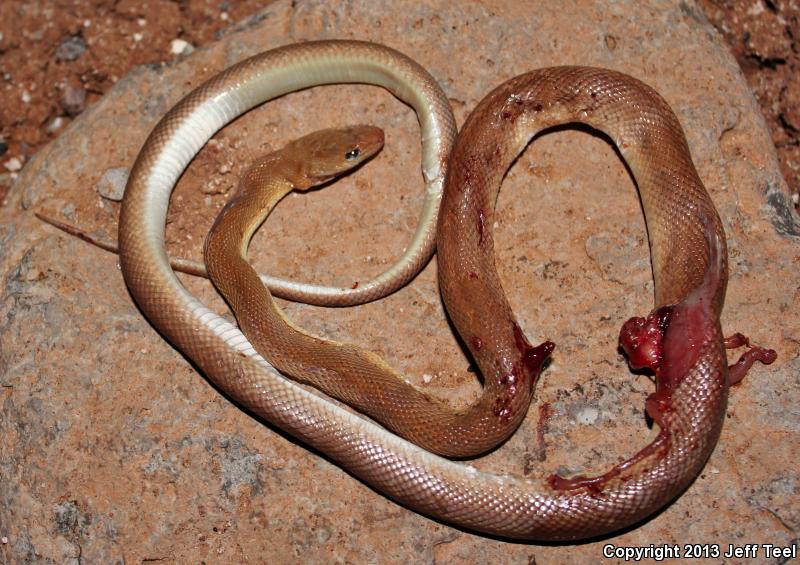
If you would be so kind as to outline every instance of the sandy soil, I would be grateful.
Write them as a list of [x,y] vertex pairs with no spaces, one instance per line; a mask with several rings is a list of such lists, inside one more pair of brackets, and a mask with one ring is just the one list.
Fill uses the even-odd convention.
[[0,88],[3,94],[0,115],[0,199],[8,190],[19,169],[45,144],[59,135],[72,119],[97,100],[134,66],[145,64],[162,64],[187,54],[195,46],[210,42],[228,26],[252,14],[269,2],[253,0],[238,0],[234,2],[214,0],[173,1],[169,0],[71,0],[58,2],[46,1],[0,2]]

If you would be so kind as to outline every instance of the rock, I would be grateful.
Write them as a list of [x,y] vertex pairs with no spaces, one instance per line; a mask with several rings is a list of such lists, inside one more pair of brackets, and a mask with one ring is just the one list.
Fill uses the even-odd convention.
[[176,38],[171,41],[170,48],[170,52],[174,55],[187,55],[191,54],[194,50],[194,46],[188,42],[180,38]]
[[55,134],[61,129],[65,122],[64,118],[60,116],[55,116],[52,120],[47,126],[47,132],[50,134]]
[[60,104],[62,108],[69,116],[73,117],[84,111],[87,94],[86,90],[81,87],[76,87],[69,85],[64,89],[64,92],[60,100]]
[[87,46],[83,38],[79,35],[73,35],[64,39],[57,49],[55,55],[57,60],[66,61],[73,61],[80,57],[86,50]]
[[17,157],[12,157],[4,163],[4,168],[10,172],[17,172],[21,170],[23,165],[22,161]]
[[121,202],[130,171],[127,167],[116,167],[105,171],[96,186],[97,193],[102,197],[112,201]]
[[[178,63],[136,69],[24,167],[0,211],[0,270],[4,284],[0,313],[0,470],[5,486],[0,492],[0,556],[10,562],[76,559],[88,562],[243,562],[269,558],[274,562],[592,562],[601,559],[603,547],[737,542],[789,545],[797,528],[796,496],[799,392],[797,226],[762,118],[733,59],[691,1],[543,2],[533,8],[512,2],[379,1],[359,4],[280,0]],[[389,44],[416,59],[439,80],[453,103],[459,123],[493,86],[528,69],[559,64],[597,65],[628,72],[657,88],[680,116],[698,169],[724,220],[730,245],[731,275],[723,323],[726,334],[740,331],[780,352],[773,366],[758,366],[731,395],[728,418],[716,451],[698,480],[661,514],[610,539],[568,546],[516,544],[451,528],[408,510],[377,494],[325,459],[239,409],[213,387],[144,320],[127,293],[113,256],[40,223],[31,212],[76,204],[74,220],[87,229],[114,233],[118,210],[92,189],[107,171],[130,167],[153,125],[182,95],[221,69],[258,51],[293,42],[332,37],[355,37]],[[653,383],[628,371],[615,343],[620,326],[629,316],[646,314],[652,305],[644,221],[632,182],[616,152],[603,138],[568,129],[540,136],[511,169],[500,194],[497,234],[498,265],[512,305],[531,342],[552,339],[558,346],[536,394],[540,405],[506,446],[474,464],[482,469],[540,478],[556,469],[603,470],[648,442],[642,405]],[[226,142],[204,149],[179,182],[168,218],[167,243],[171,253],[199,259],[202,241],[225,196],[202,191],[230,162],[232,179],[254,158],[310,130],[349,123],[375,123],[387,131],[387,147],[374,161],[330,188],[285,199],[256,238],[252,253],[259,268],[297,279],[348,286],[380,271],[407,245],[422,199],[417,118],[382,89],[353,85],[309,89],[271,102],[230,125],[217,136]],[[445,318],[437,293],[434,261],[412,284],[380,302],[349,310],[287,305],[287,315],[313,333],[371,348],[424,390],[462,406],[477,395],[477,381]],[[185,278],[187,288],[220,313],[226,309],[207,282]]]

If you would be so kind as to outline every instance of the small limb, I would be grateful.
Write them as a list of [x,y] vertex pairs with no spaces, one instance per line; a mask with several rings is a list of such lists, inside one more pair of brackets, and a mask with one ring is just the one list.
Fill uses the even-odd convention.
[[724,345],[726,349],[731,349],[740,347],[745,346],[750,347],[749,338],[738,332],[724,339]]
[[728,381],[731,386],[740,383],[755,362],[758,361],[766,365],[773,363],[777,357],[776,351],[771,349],[758,346],[751,346],[748,338],[740,333],[736,333],[724,340],[725,349],[730,349],[744,346],[749,348],[743,353],[736,363],[728,367]]

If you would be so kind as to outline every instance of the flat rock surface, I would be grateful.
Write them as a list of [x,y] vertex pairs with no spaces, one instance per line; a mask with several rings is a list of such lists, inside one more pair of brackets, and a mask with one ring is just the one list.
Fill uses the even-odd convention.
[[[365,4],[280,1],[175,65],[136,69],[24,167],[0,214],[0,396],[0,560],[7,562],[332,562],[562,563],[598,561],[605,546],[716,544],[768,543],[783,547],[796,542],[800,525],[798,454],[800,439],[798,218],[792,213],[764,123],[734,61],[692,2],[631,2],[546,2],[524,10],[515,2],[373,2]],[[599,65],[629,73],[656,88],[672,106],[685,129],[698,170],[725,221],[732,273],[722,325],[726,333],[740,331],[780,352],[772,367],[757,366],[732,393],[723,437],[701,476],[678,500],[646,523],[606,539],[576,545],[538,545],[488,538],[432,521],[384,498],[326,460],[235,407],[143,319],[127,292],[114,256],[38,222],[32,211],[41,210],[101,233],[114,234],[119,205],[107,198],[160,116],[192,87],[245,56],[287,43],[324,38],[359,38],[387,44],[415,58],[441,82],[460,122],[493,86],[528,69],[561,64]],[[653,303],[646,233],[634,185],[613,148],[603,138],[572,129],[541,135],[511,168],[500,195],[496,237],[500,274],[521,324],[532,343],[551,338],[559,347],[537,390],[537,403],[518,433],[502,449],[474,463],[478,468],[536,477],[558,470],[599,471],[632,454],[649,440],[642,407],[653,383],[630,373],[615,346],[619,327],[629,316],[646,314]],[[383,90],[364,86],[332,86],[295,93],[256,109],[222,130],[191,165],[175,191],[167,232],[169,252],[199,259],[204,235],[248,161],[324,124],[373,123],[386,129],[387,147],[372,163],[328,189],[285,199],[253,242],[251,256],[262,270],[298,279],[348,286],[382,271],[409,241],[422,199],[419,134],[414,113]],[[443,315],[434,260],[412,284],[382,301],[348,310],[285,304],[289,316],[308,331],[372,348],[419,386],[462,407],[478,394],[479,384]],[[226,309],[207,282],[185,277],[186,287],[222,313]]]

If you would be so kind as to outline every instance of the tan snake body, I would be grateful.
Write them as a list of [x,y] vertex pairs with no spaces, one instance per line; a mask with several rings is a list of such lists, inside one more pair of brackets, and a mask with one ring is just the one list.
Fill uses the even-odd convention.
[[[298,88],[329,82],[365,82],[386,85],[402,99],[413,98],[400,82],[419,79],[414,70],[400,79],[394,52],[359,42],[320,42],[270,51],[231,68],[185,98],[160,122],[146,142],[132,171],[122,208],[119,236],[122,271],[132,294],[150,321],[229,395],[261,417],[317,449],[384,494],[417,511],[467,528],[514,538],[559,540],[585,538],[622,528],[654,512],[683,490],[703,467],[719,436],[727,401],[728,373],[719,319],[727,278],[727,259],[720,221],[693,167],[680,126],[665,102],[651,89],[624,74],[585,68],[556,68],[523,75],[501,86],[485,99],[467,121],[451,159],[438,235],[440,271],[449,272],[440,284],[453,320],[478,361],[493,352],[509,360],[503,384],[514,397],[514,387],[530,385],[530,348],[508,308],[494,270],[491,227],[496,192],[506,167],[535,131],[558,123],[583,121],[608,133],[626,158],[639,184],[651,239],[658,309],[646,320],[636,319],[626,325],[622,341],[632,358],[656,370],[657,390],[648,403],[648,411],[662,430],[653,444],[600,477],[564,479],[557,477],[528,479],[490,474],[435,456],[283,378],[258,356],[239,330],[196,300],[181,285],[170,268],[163,245],[166,210],[173,185],[194,154],[217,129],[257,103]],[[480,286],[491,292],[489,297],[472,294]]]
[[[382,130],[369,126],[352,126],[344,128],[320,130],[296,140],[259,160],[244,174],[235,193],[218,215],[206,239],[204,257],[210,278],[234,311],[239,327],[257,351],[279,371],[342,401],[428,451],[449,457],[468,457],[482,454],[494,448],[514,432],[526,415],[534,386],[521,387],[513,399],[509,398],[508,387],[500,382],[505,373],[497,370],[508,359],[496,358],[480,366],[486,384],[479,398],[468,407],[457,411],[413,386],[374,353],[347,343],[340,343],[308,334],[291,322],[274,301],[268,288],[247,260],[246,253],[251,237],[277,203],[292,190],[304,190],[319,185],[360,164],[381,149],[384,140]],[[540,348],[532,381],[538,376],[539,369],[552,350],[552,344],[546,343]]]

